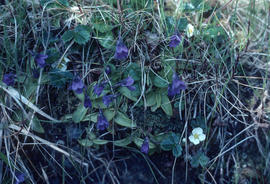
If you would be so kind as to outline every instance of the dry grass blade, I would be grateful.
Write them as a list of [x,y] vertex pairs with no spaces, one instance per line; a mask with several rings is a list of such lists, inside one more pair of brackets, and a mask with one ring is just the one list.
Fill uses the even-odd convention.
[[41,110],[31,102],[23,96],[16,90],[13,88],[4,86],[1,82],[0,84],[0,88],[1,88],[13,98],[13,99],[21,101],[23,103],[36,112],[46,118],[54,122],[60,122],[60,121],[50,116]]

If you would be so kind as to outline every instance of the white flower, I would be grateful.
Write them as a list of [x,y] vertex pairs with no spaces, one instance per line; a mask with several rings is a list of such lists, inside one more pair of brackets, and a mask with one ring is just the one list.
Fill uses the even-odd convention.
[[192,37],[194,33],[194,26],[192,24],[188,24],[186,28],[186,33],[188,38]]
[[203,135],[203,131],[202,128],[199,127],[194,129],[193,128],[192,135],[189,136],[189,140],[195,145],[199,144],[200,142],[205,140],[206,137],[204,133]]

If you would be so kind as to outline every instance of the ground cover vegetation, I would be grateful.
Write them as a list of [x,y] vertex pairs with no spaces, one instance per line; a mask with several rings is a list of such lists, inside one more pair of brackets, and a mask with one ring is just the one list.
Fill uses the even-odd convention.
[[0,5],[0,122],[0,183],[39,183],[53,184],[75,183],[106,183],[121,184],[134,183],[138,184],[165,183],[177,184],[188,183],[270,183],[270,174],[269,63],[270,4],[268,0],[178,0],[42,0],[1,0]]

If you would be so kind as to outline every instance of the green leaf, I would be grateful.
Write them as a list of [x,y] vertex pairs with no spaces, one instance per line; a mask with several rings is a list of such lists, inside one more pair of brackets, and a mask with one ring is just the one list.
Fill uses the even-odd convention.
[[197,167],[200,165],[203,167],[205,167],[209,161],[209,159],[203,152],[199,151],[198,153],[193,156],[191,162],[191,166],[196,168]]
[[95,133],[88,129],[86,129],[88,138],[91,140],[96,139],[96,137]]
[[193,129],[199,127],[203,129],[203,131],[207,131],[207,128],[204,117],[202,116],[197,116],[196,119],[191,120],[190,124]]
[[81,122],[84,118],[87,111],[87,107],[86,109],[83,104],[82,104],[78,106],[76,110],[72,115],[72,120],[76,123],[77,123]]
[[172,151],[174,156],[177,157],[181,156],[182,152],[182,147],[178,144],[174,146]]
[[173,142],[169,139],[164,139],[161,143],[160,145],[162,150],[167,151],[172,150],[174,146],[174,142]]
[[75,95],[80,101],[84,102],[84,97],[85,99],[84,94],[84,93],[77,94],[79,93],[74,92]]
[[70,41],[70,40],[74,39],[75,42],[79,44],[84,44],[88,42],[90,38],[90,28],[88,26],[82,25],[78,25],[74,30],[70,30],[65,32],[62,37],[63,41],[66,42]]
[[202,153],[199,159],[199,162],[202,167],[205,167],[208,163],[209,162],[209,158],[203,153]]
[[114,117],[116,113],[114,109],[107,109],[104,111],[104,115],[108,121],[111,121]]
[[29,99],[31,95],[32,96],[34,94],[35,94],[37,86],[36,82],[35,84],[34,81],[30,78],[28,78],[25,84],[25,91],[24,93],[25,97]]
[[98,114],[96,111],[95,113],[87,114],[82,121],[91,121],[96,123],[97,122],[97,118]]
[[88,27],[83,25],[81,25],[77,26],[74,30],[74,41],[79,44],[84,44],[88,42],[90,38],[90,31]]
[[47,74],[49,74],[49,78],[50,82],[49,80],[50,85],[55,86],[53,87],[61,88],[65,86],[68,82],[72,80],[73,76],[73,74],[71,72],[67,71],[62,71],[58,69],[53,69]]
[[66,31],[62,36],[62,40],[65,42],[67,42],[73,39],[73,31],[69,30],[70,31]]
[[31,125],[31,129],[36,132],[40,133],[44,133],[45,132],[44,129],[40,123],[39,119],[36,117],[34,117]]
[[[132,141],[140,148],[141,147],[144,141],[145,140],[137,137]],[[150,140],[149,143],[149,149],[155,149],[156,147],[155,143],[154,145]]]
[[141,70],[140,66],[136,63],[133,63],[129,64],[128,68],[127,66],[128,76],[126,72],[125,74],[125,77],[131,76],[134,80],[135,81],[140,81],[141,77]]
[[166,139],[169,135],[171,133],[167,133],[161,132],[163,133],[159,133],[153,136],[152,138],[153,142],[156,142],[161,144],[162,141]]
[[156,76],[155,75],[154,80],[153,82],[156,87],[163,88],[167,88],[168,86],[168,84],[165,79],[160,78],[162,77]]
[[114,145],[122,147],[126,146],[132,142],[132,137],[130,136],[123,139],[119,140],[113,142]]
[[163,95],[162,96],[162,103],[161,107],[165,113],[169,116],[172,116],[173,112],[172,110],[172,106],[170,101],[168,97],[169,96]]
[[85,147],[89,147],[93,145],[93,142],[91,140],[87,139],[80,139],[82,140],[78,140],[79,144]]
[[107,144],[109,141],[107,140],[99,139],[96,139],[92,140],[94,144],[101,145]]
[[134,91],[129,90],[127,87],[120,87],[119,90],[120,93],[129,99],[133,101],[137,101],[137,97],[135,95]]
[[94,23],[93,25],[95,30],[97,30],[99,32],[104,33],[108,32],[112,30],[113,26],[109,25],[104,22],[100,22],[102,23]]
[[146,105],[149,106],[147,107],[152,106],[156,104],[156,96],[154,92],[150,92],[152,93],[146,95]]
[[185,31],[186,28],[188,24],[188,22],[187,18],[180,18],[178,21],[178,29],[181,31]]
[[102,34],[98,36],[98,40],[99,42],[104,48],[111,49],[114,47],[114,38],[112,33],[111,32],[107,32],[109,33]]
[[156,103],[155,105],[151,107],[151,111],[154,112],[159,108],[158,104]]
[[158,109],[161,105],[162,101],[162,96],[161,98],[162,95],[158,92],[156,92],[156,102]]
[[120,112],[118,112],[115,118],[115,122],[119,125],[131,128],[135,128],[136,127],[136,123],[134,121],[133,123],[131,119],[130,119],[124,114]]
[[177,144],[178,146],[179,139],[179,135],[176,134],[172,132],[173,133],[171,133],[166,137],[168,138],[163,139],[160,145],[163,150],[168,151],[173,149],[173,146],[174,148]]
[[95,100],[92,100],[92,107],[96,109],[105,109],[108,107],[106,106],[105,106],[101,98],[99,98]]

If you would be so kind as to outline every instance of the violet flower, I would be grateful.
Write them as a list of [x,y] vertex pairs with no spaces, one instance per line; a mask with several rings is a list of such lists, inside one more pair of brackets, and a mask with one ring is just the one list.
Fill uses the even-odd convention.
[[84,88],[84,86],[83,82],[80,78],[79,76],[75,76],[75,78],[73,80],[71,87],[71,89],[77,93],[78,94],[82,93]]
[[91,100],[90,100],[89,96],[85,94],[84,105],[85,108],[91,108],[92,106]]
[[16,76],[16,75],[12,73],[7,73],[9,74],[4,74],[3,78],[3,82],[8,86],[13,86],[15,84],[15,80],[14,80]]
[[187,87],[185,83],[186,82],[184,82],[180,80],[178,75],[175,72],[173,75],[173,79],[172,84],[169,85],[168,90],[168,95],[172,97],[180,93],[180,90],[185,90]]
[[149,138],[147,137],[145,137],[144,141],[141,147],[141,152],[147,154],[148,154],[149,150]]
[[107,82],[103,82],[100,84],[96,84],[94,87],[94,93],[98,96],[100,96],[102,93],[104,89],[106,84],[107,84]]
[[21,174],[17,173],[16,176],[16,183],[14,184],[19,184],[25,181],[25,176],[22,172]]
[[122,38],[120,36],[119,38],[116,45],[116,49],[115,53],[114,58],[120,60],[126,59],[128,56],[128,49],[124,43],[123,42]]
[[134,79],[132,77],[128,76],[128,77],[120,82],[119,85],[123,87],[127,87],[128,89],[132,91],[136,90],[136,88],[137,87],[133,86],[134,82]]
[[175,48],[176,47],[179,45],[182,39],[181,40],[181,35],[177,33],[175,33],[175,34],[171,36],[171,40],[169,44],[169,47]]
[[97,119],[97,125],[96,126],[98,130],[106,130],[104,129],[108,128],[109,124],[106,118],[103,114],[102,110],[100,108],[99,113]]
[[49,58],[48,57],[48,55],[46,55],[38,53],[39,54],[36,54],[34,59],[36,62],[40,67],[41,68],[45,67],[46,65],[45,59]]
[[116,95],[107,95],[103,96],[102,100],[105,106],[106,104],[107,108],[113,100],[114,99],[116,98]]
[[106,74],[109,75],[111,74],[111,67],[110,66],[106,66],[105,71]]

